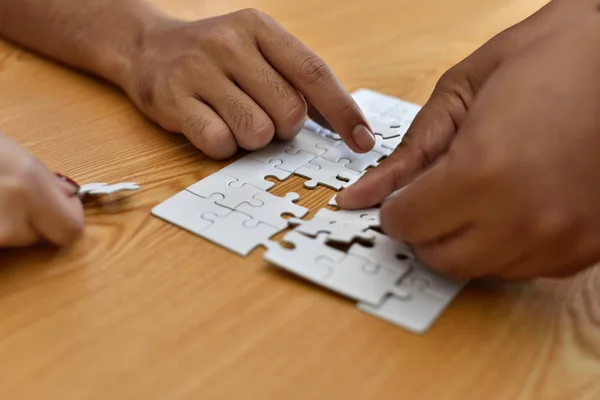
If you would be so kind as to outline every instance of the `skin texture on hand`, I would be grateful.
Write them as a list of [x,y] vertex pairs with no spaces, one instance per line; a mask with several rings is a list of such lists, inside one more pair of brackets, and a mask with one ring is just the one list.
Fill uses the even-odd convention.
[[352,98],[343,88],[325,62],[268,16],[256,10],[244,10],[234,13],[190,23],[177,21],[165,24],[147,35],[143,47],[122,79],[122,85],[139,108],[169,131],[183,132],[191,142],[212,158],[226,158],[234,154],[238,146],[250,151],[262,148],[274,139],[288,140],[294,137],[302,127],[309,105],[323,116],[356,152],[366,152],[374,146],[374,140],[364,116]]
[[18,247],[32,245],[41,240],[46,240],[56,245],[68,245],[75,241],[82,232],[84,224],[83,206],[76,194],[77,188],[66,182],[61,180],[51,172],[38,160],[34,158],[23,149],[8,139],[0,135],[0,247]]
[[[484,85],[472,79],[464,103],[449,107],[440,102],[423,110],[417,125],[426,128],[414,137],[420,146],[406,145],[390,163],[400,164],[386,179],[371,172],[371,180],[354,190],[355,194],[378,182],[387,184],[378,195],[386,197],[405,182],[409,183],[383,203],[381,211],[382,229],[392,237],[410,244],[418,258],[428,265],[448,275],[463,278],[490,276],[516,280],[571,275],[600,260],[600,157],[600,52],[600,12],[591,6],[587,12],[565,24],[557,24],[553,31],[537,35],[494,63],[493,71],[486,75]],[[446,110],[438,114],[452,117],[436,118],[435,111]],[[351,202],[349,190],[342,200]],[[379,199],[372,197],[365,204]]]
[[498,34],[468,57],[443,74],[429,99],[415,119],[398,149],[376,168],[371,170],[360,180],[337,196],[337,202],[340,207],[350,209],[370,207],[382,202],[394,192],[409,183],[419,174],[435,163],[438,158],[446,153],[462,122],[469,111],[478,92],[500,65],[527,46],[594,12],[596,5],[596,0],[554,0],[520,23]]
[[142,0],[47,0],[43,2],[36,0],[0,0],[0,35],[51,58],[100,76],[120,86],[144,113],[167,130],[184,133],[192,143],[211,157],[219,159],[230,157],[239,147],[249,150],[261,148],[275,138],[284,140],[292,138],[299,132],[308,107],[316,117],[322,116],[354,151],[361,153],[372,149],[375,141],[364,115],[324,61],[268,16],[256,10],[246,10],[194,22],[179,21],[166,15]]

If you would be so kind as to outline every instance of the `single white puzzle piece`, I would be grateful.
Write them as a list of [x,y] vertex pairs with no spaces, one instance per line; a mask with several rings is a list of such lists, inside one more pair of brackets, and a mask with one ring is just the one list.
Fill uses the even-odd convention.
[[207,212],[223,217],[232,212],[232,210],[214,203],[221,196],[215,195],[211,198],[203,198],[185,190],[174,195],[153,208],[151,212],[154,216],[166,221],[192,233],[199,235],[207,228],[211,226],[212,222],[202,218],[202,215]]
[[[332,143],[334,140],[316,132],[306,129],[302,129],[295,138],[289,141],[290,147],[285,151],[289,153],[295,153],[302,151],[313,154],[317,156],[324,153],[326,151],[322,147]],[[318,147],[318,145],[322,146]]]
[[219,173],[227,174],[235,178],[241,182],[250,184],[265,191],[271,189],[274,185],[274,183],[266,180],[265,177],[274,177],[280,180],[286,180],[291,174],[291,172],[276,168],[277,163],[266,164],[248,156],[244,156],[220,170]]
[[248,183],[244,183],[233,177],[219,171],[210,175],[203,179],[189,186],[186,190],[197,195],[205,198],[209,198],[215,194],[221,195],[215,198],[216,203],[227,208],[234,209],[244,203],[249,203],[257,207],[263,205],[262,201],[253,197],[260,193],[264,193],[264,191]]
[[344,162],[332,162],[318,157],[310,161],[310,163],[296,170],[294,174],[304,177],[308,179],[304,184],[305,188],[314,189],[319,184],[339,191],[360,174],[356,171],[344,167],[349,163],[346,159]]
[[410,266],[406,264],[404,269],[390,268],[368,261],[362,258],[347,254],[344,258],[339,261],[333,261],[322,256],[318,257],[316,261],[318,265],[327,269],[327,274],[323,276],[308,278],[313,282],[339,293],[356,301],[362,302],[374,305],[381,303],[388,294],[393,291],[398,281],[410,270]]
[[288,220],[291,225],[296,225],[294,231],[315,237],[322,233],[326,233],[328,240],[338,242],[349,243],[356,239],[361,239],[366,241],[370,241],[374,240],[375,236],[371,231],[367,231],[369,227],[369,222],[359,224],[353,223],[344,223],[339,221],[326,219],[319,217],[314,217],[310,220],[303,220],[292,218]]
[[113,184],[103,183],[92,183],[81,185],[78,190],[77,195],[81,197],[89,195],[106,195],[115,193],[123,191],[135,191],[140,189],[140,185],[134,182],[124,182],[120,183]]
[[297,218],[301,218],[305,216],[309,210],[294,203],[300,196],[293,192],[287,193],[285,197],[280,197],[267,192],[260,192],[253,197],[262,203],[259,207],[248,203],[244,203],[236,207],[236,211],[241,212],[250,216],[254,219],[263,222],[281,230],[285,229],[288,225],[288,221],[281,216],[284,215],[291,215]]
[[465,285],[466,281],[458,282],[439,276],[435,276],[424,267],[412,261],[410,271],[383,300],[382,302],[376,305],[365,302],[359,302],[358,308],[365,312],[416,333],[425,333],[439,317]]
[[365,88],[361,88],[352,93],[352,97],[363,111],[367,117],[390,117],[397,120],[412,121],[415,117],[422,107],[416,104]]
[[268,243],[270,238],[279,231],[277,228],[257,220],[243,213],[236,211],[232,211],[231,213],[221,216],[211,212],[202,213],[202,218],[211,223],[210,226],[199,233],[203,237],[241,256],[246,256],[257,247]]

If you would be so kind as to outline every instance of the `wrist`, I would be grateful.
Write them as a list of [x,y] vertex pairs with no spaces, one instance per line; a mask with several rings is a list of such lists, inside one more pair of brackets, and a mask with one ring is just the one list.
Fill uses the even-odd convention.
[[110,27],[107,29],[119,29],[119,34],[109,33],[105,36],[113,39],[108,42],[104,42],[104,46],[100,48],[97,57],[98,75],[118,86],[125,90],[130,76],[132,67],[135,63],[136,58],[144,51],[148,38],[152,32],[164,26],[178,22],[178,21],[156,9],[148,7],[148,9],[141,12],[135,10],[130,18],[123,19],[125,23],[121,26]]

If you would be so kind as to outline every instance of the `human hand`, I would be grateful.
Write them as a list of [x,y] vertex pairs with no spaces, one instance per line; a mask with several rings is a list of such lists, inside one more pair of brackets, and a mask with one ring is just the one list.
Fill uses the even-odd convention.
[[245,10],[196,22],[170,21],[161,22],[146,36],[139,52],[133,56],[130,64],[120,80],[120,84],[142,111],[168,131],[184,133],[192,143],[210,157],[220,159],[230,157],[240,147],[250,151],[266,146],[273,138],[291,139],[301,130],[308,107],[312,109],[317,119],[324,117],[354,151],[361,153],[371,150],[374,145],[374,140],[364,116],[352,98],[343,88],[325,62],[268,16],[255,10]]
[[491,76],[509,59],[528,45],[595,11],[595,0],[554,0],[529,18],[497,35],[469,56],[443,74],[436,85],[432,94],[411,125],[398,148],[376,168],[369,170],[361,179],[337,196],[337,202],[340,207],[350,209],[370,207],[382,202],[390,195],[410,182],[420,173],[435,163],[447,150],[470,110],[479,92]]
[[68,245],[78,238],[83,229],[84,222],[83,207],[76,194],[77,188],[70,184],[60,179],[46,168],[42,163],[30,155],[22,148],[5,137],[0,135],[0,247],[20,247],[34,244],[43,238],[57,245]]
[[382,229],[392,237],[410,244],[418,258],[426,264],[448,275],[463,278],[494,276],[507,279],[523,279],[564,276],[578,272],[600,259],[600,137],[600,12],[576,22],[527,46],[500,66],[481,89],[463,120],[448,151],[431,167],[383,204],[381,211]]

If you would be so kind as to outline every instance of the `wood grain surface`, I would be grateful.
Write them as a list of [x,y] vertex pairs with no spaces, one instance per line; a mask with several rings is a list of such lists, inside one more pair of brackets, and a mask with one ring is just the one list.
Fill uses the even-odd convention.
[[[86,234],[73,248],[58,250],[48,247],[0,252],[0,399],[391,399],[600,399],[600,274],[594,269],[572,279],[511,284],[486,281],[470,283],[427,335],[417,336],[358,311],[351,302],[277,270],[262,260],[263,249],[243,258],[150,216],[151,207],[227,164],[208,160],[180,136],[165,133],[143,117],[120,92],[102,82],[50,62],[5,43],[0,43],[0,128],[56,170],[83,182],[139,181],[144,189],[118,202],[88,205]],[[326,59],[349,90],[365,87],[423,104],[440,74],[498,32],[536,11],[544,2],[540,0],[368,0],[288,1],[276,0],[154,0],[167,11],[187,19],[198,19],[252,6],[268,13]],[[300,203],[314,210],[325,205],[333,192],[326,189],[304,190],[300,178],[277,184],[275,194],[296,190],[302,195]]]

